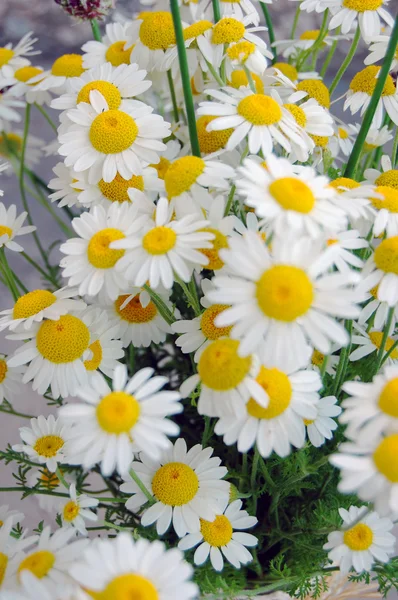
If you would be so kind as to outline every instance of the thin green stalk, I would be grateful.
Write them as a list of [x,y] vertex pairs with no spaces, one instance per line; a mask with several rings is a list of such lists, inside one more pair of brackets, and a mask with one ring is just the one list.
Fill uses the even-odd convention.
[[153,302],[159,311],[161,315],[170,326],[176,319],[173,314],[169,309],[160,296],[146,284],[143,287],[149,294]]
[[144,494],[150,503],[150,504],[154,504],[156,501],[151,493],[146,487],[141,480],[134,470],[132,468],[128,471],[131,477],[138,486],[140,489]]
[[252,92],[256,93],[256,89],[254,81],[252,76],[251,73],[248,68],[244,65],[244,70],[246,74],[250,88]]
[[102,39],[101,34],[98,23],[96,19],[92,19],[91,18],[90,23],[92,30],[93,36],[95,40],[101,42]]
[[54,209],[52,204],[48,202],[37,185],[36,186],[37,195],[32,189],[28,187],[26,188],[30,195],[31,195],[47,210],[57,223],[58,225],[65,235],[69,237],[74,235],[74,231],[63,222],[60,218],[57,213]]
[[271,52],[273,53],[273,58],[272,63],[276,62],[277,54],[277,50],[274,45],[275,40],[275,36],[271,17],[268,10],[268,6],[264,2],[260,2],[260,6],[262,10],[268,31],[269,40]]
[[349,51],[342,63],[335,76],[329,88],[330,95],[332,95],[353,58],[355,54],[360,38],[361,33],[359,25],[358,25]]
[[177,276],[175,276],[178,283],[182,289],[188,301],[195,313],[195,316],[199,316],[202,312],[197,294],[196,289],[194,294],[188,285]]
[[326,57],[321,70],[320,73],[322,79],[325,75],[330,63],[331,62],[337,47],[338,42],[336,39],[332,44]]
[[206,60],[206,63],[210,72],[218,84],[222,87],[226,84],[225,83],[220,76],[219,76],[211,63]]
[[135,348],[133,344],[131,342],[129,349],[129,367],[132,374],[134,374],[135,370]]
[[349,158],[344,174],[345,177],[352,177],[355,172],[358,161],[369,130],[386,81],[389,74],[390,67],[395,54],[398,40],[398,16],[397,16],[387,49],[383,64],[379,72],[377,80],[370,102],[363,118],[361,127]]
[[299,72],[302,66],[304,65],[308,57],[315,52],[317,52],[322,45],[323,41],[327,34],[328,29],[328,25],[329,9],[324,10],[324,14],[320,30],[318,36],[314,42],[312,46],[302,53],[300,60],[298,61],[297,68]]
[[336,396],[338,395],[341,385],[344,379],[345,373],[347,367],[351,345],[352,320],[348,320],[345,324],[347,330],[349,334],[350,340],[349,344],[341,350],[339,361],[336,371],[333,390],[332,394]]
[[19,278],[13,270],[13,276],[15,281],[22,292],[24,294],[28,293],[29,290],[26,287]]
[[364,175],[364,173],[371,165],[373,160],[374,152],[373,150],[372,150],[368,152],[368,156],[366,158],[364,162],[363,167],[361,170],[360,179],[362,179]]
[[212,0],[213,11],[214,19],[215,23],[216,23],[221,19],[221,15],[220,10],[219,0]]
[[398,339],[397,339],[387,352],[384,355],[381,362],[381,367],[397,347],[398,345]]
[[12,407],[7,409],[7,407],[3,404],[1,405],[0,406],[0,412],[1,412],[23,418],[30,419],[35,418],[34,415],[30,415],[16,411]]
[[328,361],[329,357],[328,355],[325,355],[321,366],[320,373],[322,380],[325,375]]
[[290,34],[290,39],[294,39],[298,23],[299,18],[301,11],[300,6],[301,8],[301,2],[302,1],[298,2],[293,22],[292,28]]
[[179,117],[178,108],[175,90],[172,76],[172,72],[173,71],[169,70],[167,72],[167,76],[170,92],[172,102],[173,110],[173,114],[174,120],[176,123],[179,121]]
[[395,307],[391,307],[389,310],[386,323],[384,327],[382,340],[379,349],[376,361],[376,365],[375,367],[374,374],[377,374],[381,366],[384,353],[386,344],[391,330],[391,325],[394,317]]
[[16,281],[15,281],[13,272],[10,268],[6,257],[4,247],[0,249],[0,264],[2,268],[3,274],[7,284],[15,302],[20,296],[20,295]]
[[44,495],[48,495],[65,498],[69,498],[69,494],[56,492],[51,492],[48,490],[35,489],[32,493],[32,488],[26,488],[21,486],[19,487],[0,487],[0,492],[17,492],[24,493],[28,492],[29,495],[36,494]]
[[185,44],[178,0],[170,0],[170,4],[173,20],[178,52],[180,71],[183,86],[183,90],[186,110],[191,147],[193,155],[200,157],[200,150],[197,132],[195,112],[188,65]]
[[59,467],[57,467],[56,470],[56,476],[57,476],[59,480],[66,489],[69,490],[69,485],[66,481]]
[[395,136],[394,136],[392,152],[391,156],[392,168],[394,169],[398,161],[398,126],[396,126]]
[[236,186],[234,185],[232,185],[227,201],[224,213],[225,216],[229,215],[230,210],[233,202],[234,196],[236,190]]
[[[119,526],[108,521],[104,520],[103,522],[106,527],[109,528],[114,529],[118,531],[125,531],[130,528]],[[96,528],[91,528],[94,529]]]
[[57,127],[53,120],[51,118],[41,105],[40,105],[36,103],[35,104],[36,107],[43,116],[54,131],[57,132]]
[[58,282],[54,281],[52,277],[46,273],[46,271],[33,259],[27,254],[23,252],[19,254],[24,257],[45,279],[57,287],[58,287]]

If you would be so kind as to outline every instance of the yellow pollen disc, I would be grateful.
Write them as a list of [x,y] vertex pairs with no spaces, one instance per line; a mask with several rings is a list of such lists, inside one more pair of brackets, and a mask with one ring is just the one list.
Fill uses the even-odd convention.
[[90,333],[86,325],[77,317],[70,315],[64,315],[57,321],[48,320],[43,322],[38,331],[36,338],[36,343],[38,351],[44,358],[53,363],[57,364],[73,362],[82,356],[84,352],[88,347],[90,338]]
[[336,244],[337,242],[338,244],[338,239],[331,238],[326,241],[326,246],[329,247]]
[[115,42],[109,46],[105,54],[106,60],[116,67],[122,64],[130,64],[130,56],[134,46],[130,46],[129,48],[125,49],[126,40]]
[[[15,71],[14,75],[17,80],[21,82],[26,82],[40,74],[43,73],[43,69],[32,66],[27,66],[19,69]],[[37,85],[34,83],[32,84],[28,84],[31,85]]]
[[11,238],[12,234],[12,229],[6,226],[2,225],[0,225],[0,237],[5,236],[3,235],[8,235],[9,238]]
[[200,249],[200,252],[206,256],[209,260],[208,264],[205,267],[210,270],[217,270],[221,269],[224,265],[224,263],[219,256],[219,250],[224,248],[228,248],[228,241],[226,236],[219,231],[215,229],[211,228],[206,228],[201,231],[208,232],[214,234],[215,238],[210,242],[213,247],[211,248]]
[[213,24],[209,21],[205,20],[201,20],[185,28],[183,31],[184,40],[188,40],[194,38],[196,38],[201,35],[206,31],[212,28]]
[[346,130],[340,127],[338,129],[338,135],[341,139],[345,139],[349,138],[349,135]]
[[22,138],[17,134],[9,132],[4,136],[0,134],[0,155],[4,156],[8,156],[11,154],[20,154],[22,146]]
[[312,283],[306,273],[301,269],[294,266],[280,265],[276,265],[265,271],[256,284],[256,297],[260,308],[267,317],[286,322],[290,322],[295,320],[306,313],[311,306],[314,298],[314,291]]
[[47,468],[44,468],[40,476],[40,480],[42,485],[47,488],[52,489],[56,488],[60,483],[60,482],[58,478],[55,473],[51,473]]
[[219,547],[224,546],[232,540],[233,528],[228,518],[224,515],[217,515],[214,521],[212,522],[200,519],[200,531],[203,537],[204,541],[213,547]]
[[228,327],[217,327],[214,322],[216,317],[221,313],[230,306],[227,305],[215,304],[206,309],[201,317],[200,326],[201,329],[206,338],[210,340],[215,340],[221,337],[225,337],[229,336],[232,326]]
[[375,251],[374,255],[374,259],[376,266],[384,272],[398,274],[398,236],[393,236],[395,237],[388,238],[382,241]]
[[127,149],[134,143],[139,131],[135,121],[130,115],[118,110],[108,110],[98,115],[93,121],[90,128],[89,136],[91,143],[96,150],[104,154],[113,154],[122,152]]
[[267,408],[263,408],[251,397],[247,404],[247,410],[250,415],[259,419],[273,419],[283,414],[290,404],[292,393],[292,386],[286,374],[276,368],[268,369],[262,366],[256,379],[257,383],[266,391],[269,397],[269,404]]
[[124,179],[118,172],[116,176],[111,182],[106,182],[102,179],[99,181],[98,186],[104,196],[112,202],[131,202],[127,192],[129,188],[134,188],[144,192],[144,181],[143,177],[134,175],[129,179]]
[[[3,582],[7,568],[8,564],[8,556],[0,551],[0,589]],[[0,48],[0,52],[1,54],[1,50]],[[0,57],[1,59],[1,55],[0,53]],[[1,67],[1,62],[0,65]]]
[[353,551],[364,551],[368,549],[371,545],[373,541],[373,533],[369,526],[363,523],[359,523],[348,530],[344,532],[344,541],[345,545],[349,547]]
[[46,290],[34,290],[20,297],[16,302],[13,309],[13,318],[15,319],[28,318],[53,305],[57,299],[54,294]]
[[255,52],[256,48],[255,44],[251,42],[245,40],[232,45],[227,49],[227,54],[230,59],[239,61],[243,63],[247,60],[249,56]]
[[158,226],[150,230],[144,237],[142,243],[144,249],[151,255],[158,255],[165,254],[171,250],[175,245],[177,240],[177,236],[173,229],[163,226]]
[[177,462],[171,462],[160,467],[153,477],[152,484],[152,489],[155,496],[159,501],[166,505],[175,506],[181,506],[188,503],[194,498],[198,491],[199,487],[199,480],[194,470],[189,466],[183,463]]
[[239,21],[231,17],[226,17],[219,20],[214,26],[211,40],[213,44],[228,44],[240,41],[243,37],[245,33],[245,28],[243,24]]
[[121,96],[119,91],[117,87],[113,84],[106,81],[100,81],[93,81],[88,83],[82,87],[77,97],[76,103],[78,104],[82,102],[89,103],[90,101],[90,91],[96,90],[100,92],[105,99],[108,105],[109,109],[116,109],[120,106],[121,102]]
[[307,30],[301,34],[299,39],[302,40],[314,40],[318,38],[320,31],[321,30]]
[[243,117],[246,120],[256,126],[268,126],[277,123],[282,117],[282,110],[278,103],[272,97],[262,94],[253,94],[242,99],[237,106],[237,113]]
[[361,13],[367,11],[375,11],[382,6],[384,0],[343,0],[343,6],[351,10],[356,11]]
[[56,435],[48,435],[37,439],[33,448],[39,455],[47,458],[51,458],[55,456],[58,452],[64,445],[64,440],[60,437]]
[[138,401],[131,395],[120,391],[118,392],[113,392],[102,398],[97,406],[96,413],[98,422],[101,428],[108,433],[115,434],[129,433],[136,423],[140,414],[140,406]]
[[373,454],[373,460],[377,469],[381,473],[392,483],[398,483],[398,463],[397,459],[398,453],[398,434],[393,434],[384,438],[379,444]]
[[[374,331],[369,333],[370,339],[375,346],[379,349],[381,345],[383,336],[383,332]],[[395,342],[394,338],[388,337],[385,346],[385,350],[387,353]],[[398,350],[396,347],[389,356],[391,358],[394,360],[398,359]]]
[[314,420],[303,418],[303,421],[306,426],[308,426],[314,423]]
[[364,146],[364,151],[368,152],[372,151],[377,148],[377,145],[373,144],[371,144],[365,141]]
[[227,391],[233,389],[241,383],[249,372],[251,365],[251,357],[240,357],[238,354],[239,341],[228,339],[219,339],[212,342],[203,352],[200,358],[198,366],[198,372],[204,385],[215,391]]
[[45,577],[52,568],[55,562],[55,557],[53,553],[49,551],[45,550],[38,551],[28,555],[20,564],[18,568],[19,573],[24,570],[28,570],[35,575],[38,579]]
[[379,186],[385,186],[393,188],[398,190],[398,170],[390,170],[383,173],[376,179],[375,184]]
[[53,63],[51,71],[52,75],[56,76],[75,77],[80,77],[85,70],[82,63],[83,59],[82,55],[76,54],[66,54],[61,56]]
[[298,72],[296,68],[294,66],[284,62],[277,62],[272,65],[272,66],[282,72],[282,74],[292,81],[296,81],[298,78]]
[[[377,77],[381,67],[374,65],[370,65],[356,74],[351,81],[349,88],[354,93],[362,92],[370,96],[373,94],[377,81]],[[389,74],[388,76],[381,95],[383,96],[394,95],[396,91],[393,78]]]
[[314,141],[315,145],[322,148],[326,148],[328,144],[329,138],[330,137],[324,136],[318,136],[310,134],[309,134],[313,141]]
[[294,177],[285,177],[273,181],[269,186],[268,190],[278,204],[285,210],[292,210],[304,214],[308,214],[313,210],[315,203],[315,198],[313,193],[309,186],[299,179]]
[[156,307],[152,301],[144,308],[141,303],[139,298],[139,294],[135,295],[122,310],[120,307],[126,300],[129,295],[123,295],[118,297],[114,304],[116,311],[122,320],[132,323],[149,323],[158,315]]
[[4,66],[6,64],[12,59],[14,55],[14,51],[8,48],[0,47],[0,67]]
[[344,193],[342,192],[346,191],[340,188],[355,189],[361,186],[360,185],[360,184],[354,180],[349,178],[343,177],[339,177],[329,183],[330,186],[336,189],[339,193]]
[[375,191],[383,196],[383,199],[375,198],[370,199],[372,204],[375,208],[380,210],[385,209],[393,213],[398,213],[398,190],[388,186],[378,186]]
[[196,122],[199,143],[201,152],[205,154],[209,154],[217,151],[225,147],[226,143],[233,132],[233,128],[217,131],[211,131],[209,132],[206,130],[209,123],[218,117],[212,116],[207,116],[203,115],[198,118]]
[[175,33],[171,13],[159,11],[161,12],[157,12],[149,13],[144,19],[140,27],[139,36],[142,44],[151,50],[165,50],[176,43]]
[[321,367],[325,358],[323,354],[317,350],[314,350],[312,355],[311,360],[312,364],[316,366]]
[[103,352],[101,344],[99,340],[97,340],[91,344],[88,349],[92,352],[92,358],[84,361],[84,365],[87,371],[92,371],[97,370],[101,363],[103,356]]
[[[246,72],[243,70],[234,70],[231,74],[231,79],[227,83],[236,89],[238,89],[243,86],[245,87],[249,86],[249,83]],[[264,94],[264,85],[260,77],[256,73],[251,73],[255,85],[256,93],[259,94]]]
[[120,258],[124,255],[125,251],[123,250],[112,249],[109,247],[112,242],[125,238],[125,236],[120,230],[112,228],[108,228],[99,231],[91,238],[87,248],[87,257],[90,264],[99,269],[106,269],[113,268]]
[[4,359],[0,359],[0,385],[5,380],[8,369],[6,361]]
[[160,158],[159,163],[155,164],[151,164],[150,167],[156,169],[159,178],[163,180],[165,179],[165,177],[166,173],[169,168],[171,163],[167,158],[161,157]]
[[302,80],[297,86],[297,91],[303,91],[307,92],[308,96],[315,99],[322,106],[326,108],[330,108],[330,96],[329,91],[325,84],[321,80],[308,79],[306,80]]
[[398,418],[398,378],[395,378],[387,382],[380,394],[378,401],[378,408],[386,414],[394,418]]
[[205,162],[201,158],[193,156],[185,156],[174,161],[169,167],[164,177],[165,187],[168,197],[171,198],[178,196],[182,193],[188,191],[205,169]]
[[293,104],[284,104],[284,108],[288,110],[292,115],[299,126],[304,128],[305,127],[307,122],[307,118],[304,111],[300,106]]
[[79,514],[80,510],[80,508],[78,504],[72,501],[69,501],[65,506],[63,510],[63,517],[65,521],[70,522],[74,521]]
[[159,596],[157,590],[150,580],[139,575],[131,573],[128,573],[114,578],[105,588],[104,590],[98,593],[88,593],[97,600],[159,600]]

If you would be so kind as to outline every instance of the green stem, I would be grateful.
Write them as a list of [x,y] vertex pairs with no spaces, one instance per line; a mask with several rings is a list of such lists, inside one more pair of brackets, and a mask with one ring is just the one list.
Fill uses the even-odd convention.
[[173,114],[174,120],[177,124],[178,123],[179,119],[178,107],[174,85],[172,77],[172,73],[170,69],[167,72],[167,76],[170,92],[172,102],[173,110]]
[[131,374],[134,374],[135,370],[135,348],[132,343],[131,345],[130,343],[129,352],[129,366]]
[[260,2],[260,6],[262,10],[268,31],[269,40],[271,52],[273,53],[273,57],[272,63],[276,62],[277,54],[277,50],[274,45],[275,40],[275,36],[271,17],[268,10],[268,6],[264,2]]
[[101,34],[98,23],[96,19],[92,19],[91,18],[90,23],[92,30],[93,36],[95,40],[101,42],[102,38],[101,39]]
[[219,0],[212,0],[213,11],[214,19],[215,23],[216,23],[221,19],[221,15],[220,10]]
[[35,104],[36,107],[43,116],[54,131],[57,132],[57,127],[53,120],[51,118],[41,105],[40,105],[36,103]]
[[15,273],[14,271],[13,273],[14,279],[18,286],[22,292],[24,294],[28,293],[29,290],[26,287]]
[[325,355],[321,366],[320,373],[322,379],[324,378],[326,370],[329,357],[328,355]]
[[170,4],[173,20],[177,46],[180,67],[180,71],[182,82],[188,125],[190,139],[192,152],[193,155],[200,157],[200,150],[196,126],[195,110],[194,106],[187,58],[185,44],[178,0],[170,0]]
[[295,14],[291,31],[290,35],[290,39],[294,39],[298,23],[299,17],[301,12],[300,5],[301,7],[301,2],[302,1],[298,2]]
[[338,42],[336,39],[332,44],[326,57],[324,63],[320,72],[322,79],[325,75],[327,70],[336,50]]
[[370,102],[363,118],[361,127],[354,145],[343,176],[351,178],[355,172],[358,161],[369,130],[386,81],[389,74],[390,67],[395,54],[398,40],[398,15],[395,20],[394,28],[391,35],[382,67],[378,74],[377,80]]
[[398,126],[396,126],[395,136],[394,136],[392,152],[391,156],[392,168],[394,169],[398,161]]
[[351,351],[351,339],[352,327],[353,323],[352,320],[347,320],[345,324],[347,330],[349,334],[350,340],[347,346],[342,349],[341,352],[335,378],[333,392],[332,392],[334,396],[337,396],[340,390],[341,386],[344,382],[345,375],[348,364],[350,351]]
[[385,354],[381,362],[381,365],[385,364],[384,363],[389,357],[396,348],[398,345],[398,340],[396,340],[392,346],[390,348]]
[[244,70],[246,74],[250,88],[253,93],[256,93],[256,89],[254,81],[252,76],[251,73],[248,68],[244,65]]
[[14,301],[17,301],[20,296],[19,290],[18,289],[17,284],[14,278],[14,275],[8,264],[7,257],[6,259],[5,250],[3,246],[0,250],[0,264],[2,268],[3,274],[7,284],[13,297]]
[[342,63],[335,76],[329,88],[330,95],[332,95],[334,91],[339,83],[342,77],[352,60],[355,54],[360,38],[360,29],[359,25],[358,25],[349,51]]
[[4,405],[0,405],[0,412],[2,412],[6,414],[9,414],[23,418],[29,419],[36,418],[32,415],[30,415],[16,411],[15,411],[12,406],[11,409],[7,409]]
[[162,299],[159,295],[146,284],[143,287],[149,294],[153,302],[158,309],[161,315],[170,326],[176,319]]
[[182,289],[188,301],[195,313],[195,316],[199,316],[202,312],[195,287],[195,293],[192,292],[190,288],[190,283],[188,285],[184,282],[177,276],[175,276],[178,283]]
[[27,254],[23,252],[19,254],[24,257],[46,280],[50,282],[57,287],[58,287],[58,282],[54,281],[54,279],[44,271],[40,265],[33,259]]
[[131,468],[129,471],[129,473],[132,478],[137,485],[144,494],[148,500],[150,504],[154,504],[156,501],[153,496],[143,483],[139,477],[133,469]]
[[[107,526],[105,527],[114,529],[118,531],[125,531],[129,528],[125,527],[119,526],[105,520],[102,522]],[[93,529],[95,529],[94,527]]]
[[383,356],[386,344],[390,333],[391,327],[392,322],[394,317],[395,307],[391,307],[389,310],[386,323],[383,331],[383,335],[381,343],[379,349],[377,357],[375,370],[374,375],[378,372],[382,363]]
[[41,193],[36,194],[30,187],[26,186],[26,189],[30,195],[34,198],[49,212],[65,235],[70,236],[74,233],[71,228],[68,227],[59,217],[54,210],[51,204],[49,204]]
[[233,202],[234,196],[236,190],[236,186],[234,185],[232,185],[227,201],[224,213],[224,217],[225,216],[229,215],[230,210]]
[[56,470],[56,475],[64,487],[65,487],[68,491],[70,486],[69,485],[66,481],[59,467],[57,467]]
[[318,36],[314,42],[312,46],[302,53],[301,57],[297,65],[297,70],[300,71],[302,66],[304,65],[308,57],[315,52],[317,52],[321,46],[325,37],[326,37],[328,29],[327,26],[328,25],[329,9],[326,9],[324,13],[323,20],[319,32]]
[[210,72],[218,84],[219,84],[222,88],[225,84],[221,77],[219,76],[211,63],[206,60],[206,63]]

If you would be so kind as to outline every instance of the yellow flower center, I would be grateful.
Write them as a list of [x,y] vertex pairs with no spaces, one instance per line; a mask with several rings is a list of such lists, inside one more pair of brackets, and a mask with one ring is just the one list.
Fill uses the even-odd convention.
[[114,578],[101,593],[91,593],[90,595],[99,600],[159,600],[159,595],[154,585],[147,579],[138,574],[128,573]]
[[129,179],[124,179],[118,172],[116,176],[111,182],[106,182],[102,179],[99,181],[98,186],[102,193],[109,201],[122,203],[123,202],[131,202],[127,192],[129,188],[134,188],[144,192],[144,181],[143,177],[134,175]]
[[215,304],[206,309],[202,315],[200,323],[200,327],[203,333],[207,339],[211,340],[215,340],[221,337],[225,337],[229,336],[232,326],[226,327],[217,327],[214,322],[217,316],[230,306],[227,305]]
[[206,269],[213,270],[217,270],[221,269],[224,265],[224,263],[219,256],[219,250],[224,248],[228,248],[228,241],[226,236],[219,231],[215,229],[211,228],[206,228],[201,231],[209,232],[215,235],[215,239],[211,240],[212,248],[200,249],[200,252],[206,256],[209,260],[208,264],[206,265]]
[[388,238],[382,241],[375,251],[374,256],[374,260],[377,268],[385,272],[390,273],[398,274],[398,236],[393,236],[395,237]]
[[212,28],[213,24],[209,21],[205,20],[201,20],[185,28],[183,31],[184,40],[188,40],[194,38],[196,38],[201,35],[206,31]]
[[96,410],[97,420],[101,428],[108,433],[115,434],[129,433],[136,423],[140,414],[140,406],[138,401],[131,395],[121,391],[116,392],[112,392],[101,399]]
[[242,99],[237,106],[237,112],[246,120],[256,126],[272,125],[278,122],[282,117],[282,110],[276,100],[269,96],[262,94],[252,94]]
[[6,226],[2,225],[0,225],[0,238],[5,235],[7,235],[10,239],[12,235],[12,229]]
[[295,320],[306,313],[311,306],[314,298],[314,291],[313,286],[307,274],[301,269],[294,266],[280,265],[276,265],[265,271],[256,284],[256,297],[260,308],[267,317],[286,322],[290,322]]
[[114,304],[116,311],[122,320],[132,323],[150,323],[157,315],[157,311],[156,307],[152,301],[144,308],[140,301],[139,294],[135,295],[122,310],[120,307],[126,300],[129,295],[123,295],[118,297]]
[[37,439],[33,447],[37,454],[46,458],[51,458],[57,455],[58,451],[64,446],[64,440],[60,436],[54,435],[46,435],[48,436],[43,436]]
[[284,104],[284,108],[288,110],[292,115],[299,126],[304,128],[305,127],[307,122],[307,118],[304,111],[300,106],[293,104]]
[[398,189],[393,188],[388,186],[378,186],[375,191],[383,196],[383,199],[375,198],[371,198],[371,203],[375,208],[380,210],[385,209],[393,213],[398,213]]
[[168,197],[171,198],[178,196],[182,193],[188,191],[205,169],[205,162],[200,158],[193,156],[185,156],[174,161],[169,167],[164,177],[165,187]]
[[372,144],[365,141],[364,146],[364,151],[368,152],[372,151],[378,147],[376,144]]
[[[0,589],[3,582],[7,568],[8,564],[8,556],[0,551]],[[0,50],[0,60],[1,58],[1,48]],[[0,65],[1,67],[1,62]]]
[[329,183],[330,186],[336,189],[339,193],[344,193],[342,192],[346,191],[340,188],[355,189],[361,186],[360,185],[360,184],[354,180],[350,178],[343,177],[339,177]]
[[19,573],[24,570],[28,570],[40,579],[46,576],[52,568],[55,562],[55,557],[53,553],[49,551],[45,550],[40,550],[27,556],[20,564],[18,568]]
[[150,167],[155,168],[157,172],[159,178],[163,180],[165,179],[166,172],[167,172],[169,168],[171,163],[168,159],[164,157],[160,157],[159,163],[155,164],[151,164]]
[[88,349],[91,351],[92,355],[91,359],[84,361],[84,365],[87,371],[92,371],[97,370],[101,363],[103,356],[103,352],[101,344],[99,340],[97,340],[91,344]]
[[97,151],[106,154],[113,154],[122,152],[127,149],[134,143],[139,131],[135,121],[130,115],[118,110],[107,110],[96,116],[91,125],[89,135],[91,143]]
[[213,547],[219,547],[224,546],[232,540],[233,528],[228,518],[224,515],[217,515],[214,521],[212,522],[200,519],[200,530],[204,540],[206,542]]
[[393,434],[384,438],[379,444],[373,454],[373,460],[377,469],[381,473],[392,483],[398,483],[398,463],[397,459],[398,453],[398,434]]
[[341,139],[345,139],[349,138],[349,135],[347,131],[341,127],[339,127],[338,130],[338,135]]
[[396,189],[398,189],[398,170],[389,170],[383,173],[376,179],[375,184],[379,186],[385,186],[390,187]]
[[243,24],[239,21],[232,17],[226,17],[219,20],[214,26],[211,40],[213,44],[228,44],[240,41],[245,33],[245,28]]
[[[354,93],[362,92],[370,96],[373,94],[377,81],[378,74],[381,66],[371,65],[358,72],[353,78],[349,86],[350,90]],[[391,75],[388,75],[382,92],[382,96],[394,95],[396,91],[395,85]]]
[[375,11],[382,6],[384,0],[343,0],[343,6],[351,10],[356,11],[361,13],[367,11]]
[[268,369],[262,366],[256,379],[257,383],[266,391],[269,397],[269,404],[267,408],[263,408],[251,397],[247,404],[247,410],[248,414],[258,419],[273,419],[283,414],[290,404],[292,395],[292,386],[286,374],[276,368]]
[[12,59],[15,54],[16,53],[12,50],[8,48],[2,47],[0,47],[0,67],[4,66],[6,64]]
[[203,115],[198,118],[196,122],[199,143],[201,152],[205,154],[209,154],[217,151],[223,148],[227,143],[229,138],[233,132],[233,128],[217,131],[211,131],[209,132],[206,130],[209,123],[218,117],[212,116],[207,116]]
[[123,40],[112,43],[108,48],[105,55],[106,60],[116,67],[122,64],[130,64],[130,56],[134,46],[130,46],[129,48],[125,49],[126,40]]
[[59,479],[58,478],[55,473],[51,473],[47,468],[43,468],[39,478],[41,483],[43,486],[48,488],[49,489],[53,489],[57,487],[60,483]]
[[330,97],[329,90],[323,82],[319,80],[310,79],[306,79],[301,81],[297,86],[297,90],[307,92],[308,96],[315,99],[322,106],[326,108],[330,108]]
[[[381,345],[383,336],[383,332],[374,331],[369,333],[370,340],[379,350]],[[395,342],[394,338],[388,337],[385,346],[385,350],[387,353]],[[398,359],[398,350],[396,347],[389,356],[391,358],[394,360]]]
[[313,365],[320,367],[323,365],[324,357],[325,359],[324,354],[323,354],[317,350],[314,350],[311,359],[311,361]]
[[22,146],[22,138],[17,134],[9,132],[4,136],[0,134],[0,155],[5,156],[9,156],[13,154],[20,154]]
[[100,231],[93,235],[88,245],[87,252],[87,257],[90,264],[99,269],[106,269],[113,268],[120,258],[124,255],[125,251],[123,250],[112,249],[109,247],[112,242],[117,240],[124,239],[125,235],[120,230],[112,228],[108,228]]
[[72,501],[69,501],[65,506],[63,510],[63,517],[65,521],[69,522],[73,522],[79,514],[80,510],[80,508],[78,504]]
[[76,103],[78,104],[82,102],[89,103],[91,98],[89,96],[91,91],[96,90],[102,94],[106,101],[108,105],[109,109],[116,109],[120,106],[121,102],[121,96],[119,91],[117,87],[113,84],[107,81],[97,80],[99,81],[93,81],[88,83],[82,87],[77,97]]
[[6,362],[4,359],[0,359],[0,385],[5,380],[8,369],[8,367]]
[[344,541],[345,545],[349,547],[353,551],[364,551],[368,549],[372,544],[373,540],[373,533],[369,526],[363,523],[359,523],[348,530],[344,532]]
[[[40,74],[43,73],[43,69],[32,66],[27,66],[16,70],[14,74],[15,78],[19,81],[22,82],[26,82]],[[28,84],[33,86],[37,84],[35,83],[31,84]]]
[[152,50],[165,50],[176,43],[175,33],[171,14],[168,12],[160,12],[149,13],[144,19],[140,27],[139,36],[142,44]]
[[164,504],[172,506],[181,506],[188,503],[194,498],[198,491],[199,487],[199,480],[194,470],[189,466],[183,463],[177,462],[170,462],[159,468],[155,474],[152,481],[152,489],[155,496],[158,500]]
[[326,148],[328,144],[329,138],[326,136],[320,136],[309,134],[313,141],[314,141],[315,145],[322,148]]
[[85,70],[83,67],[83,59],[82,55],[76,54],[66,54],[61,56],[53,63],[51,71],[52,75],[56,76],[75,77],[80,77]]
[[255,52],[256,48],[255,44],[251,42],[247,41],[241,41],[234,44],[227,49],[227,54],[230,59],[239,61],[243,64],[249,57],[249,56]]
[[144,249],[151,255],[158,255],[165,254],[171,250],[175,245],[177,240],[177,236],[174,230],[165,226],[159,226],[153,228],[145,234],[142,243]]
[[314,420],[303,418],[303,421],[306,426],[308,426],[314,423]]
[[292,81],[296,81],[298,78],[298,72],[296,68],[292,65],[288,63],[282,62],[277,62],[272,65],[272,66],[282,72],[282,74]]
[[318,38],[320,31],[321,30],[307,30],[301,34],[299,39],[302,40],[314,40]]
[[395,378],[387,382],[380,394],[378,401],[378,408],[386,414],[394,418],[398,418],[398,378]]
[[238,356],[239,341],[228,339],[219,339],[214,341],[203,351],[198,364],[198,372],[204,385],[213,390],[222,392],[233,389],[241,383],[248,374],[251,366],[251,357],[242,357]]
[[285,177],[273,181],[269,186],[268,190],[278,204],[285,210],[292,210],[299,213],[308,214],[313,210],[315,203],[315,198],[313,193],[309,186],[299,179],[294,177]]
[[[245,87],[249,86],[248,76],[244,70],[234,70],[231,74],[231,78],[228,82],[233,88],[238,89],[243,86]],[[256,93],[259,94],[264,94],[264,85],[260,77],[256,73],[251,73],[255,85]]]
[[84,352],[88,347],[90,338],[90,332],[86,325],[77,317],[70,315],[63,315],[58,321],[48,320],[42,323],[36,337],[36,343],[39,353],[47,360],[53,363],[58,364],[73,362],[82,356]]
[[46,290],[34,290],[20,297],[16,302],[13,309],[13,319],[25,319],[37,314],[41,311],[53,305],[57,299],[54,294]]

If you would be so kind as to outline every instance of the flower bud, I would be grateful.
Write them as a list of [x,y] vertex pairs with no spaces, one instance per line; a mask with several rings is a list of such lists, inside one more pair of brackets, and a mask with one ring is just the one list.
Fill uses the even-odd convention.
[[114,8],[116,0],[54,0],[59,5],[71,16],[79,19],[86,20],[101,18],[107,15],[110,10]]

